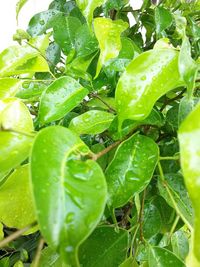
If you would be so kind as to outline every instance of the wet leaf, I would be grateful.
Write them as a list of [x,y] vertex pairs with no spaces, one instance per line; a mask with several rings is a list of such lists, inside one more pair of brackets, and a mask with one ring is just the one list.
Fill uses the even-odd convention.
[[115,155],[113,159],[106,170],[105,174],[107,179],[109,198],[108,203],[111,207],[115,208],[120,207],[126,204],[134,194],[141,192],[149,183],[151,179],[158,160],[158,148],[152,139],[141,135],[136,134],[121,144],[116,151]]
[[72,119],[71,123],[70,121],[69,129],[70,129],[79,134],[98,134],[103,132],[107,129],[108,129],[115,116],[111,113],[105,112],[106,111],[95,110],[91,110],[89,111],[84,113]]
[[39,112],[39,120],[42,124],[61,119],[65,115],[79,104],[88,93],[88,90],[82,87],[77,81],[70,77],[65,76],[67,77],[62,77],[58,79],[49,86],[43,93],[41,97],[40,107]]
[[171,25],[173,21],[173,17],[170,12],[170,11],[160,6],[157,6],[155,9],[155,18],[156,28],[156,32],[158,35],[158,36],[162,34],[162,32],[166,29]]
[[173,234],[171,238],[171,242],[174,254],[180,258],[180,259],[185,260],[186,256],[188,255],[189,249],[189,245],[188,238],[186,234],[183,230],[179,230]]
[[106,185],[104,175],[97,163],[91,160],[82,161],[81,157],[90,153],[89,149],[74,133],[67,129],[60,126],[52,126],[40,131],[35,140],[32,151],[31,160],[31,172],[34,196],[40,228],[48,244],[60,252],[65,262],[71,265],[78,265],[77,251],[79,246],[88,236],[94,229],[99,221],[103,213],[107,196],[106,191]]
[[12,78],[1,78],[0,81],[0,99],[2,99],[10,97],[15,96],[15,95],[19,89],[21,85],[24,82],[18,79]]
[[80,250],[80,261],[83,266],[88,267],[102,267],[100,266],[109,267],[114,267],[119,266],[120,263],[125,259],[127,251],[128,239],[128,233],[126,230],[120,229],[118,234],[113,227],[107,226],[98,227],[86,241],[81,245]]

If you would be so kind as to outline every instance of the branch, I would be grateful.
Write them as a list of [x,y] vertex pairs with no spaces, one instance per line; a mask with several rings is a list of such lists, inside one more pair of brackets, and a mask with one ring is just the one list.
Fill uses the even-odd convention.
[[90,93],[89,96],[91,96],[91,97],[99,99],[103,104],[109,108],[109,112],[110,111],[114,113],[116,113],[116,110],[114,109],[105,101],[98,95],[94,93]]
[[44,240],[42,237],[39,242],[39,243],[36,253],[33,263],[32,267],[38,267],[39,265],[40,260],[41,256],[41,252],[44,246],[45,241]]
[[120,140],[116,142],[109,146],[103,150],[96,154],[93,154],[92,156],[92,160],[96,160],[95,161],[99,159],[101,157],[106,154],[111,150],[117,146],[122,142],[125,140]]

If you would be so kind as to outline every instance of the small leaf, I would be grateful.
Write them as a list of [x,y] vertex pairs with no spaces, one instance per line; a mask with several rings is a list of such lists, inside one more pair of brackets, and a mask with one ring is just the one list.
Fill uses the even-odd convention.
[[0,188],[0,221],[4,223],[6,226],[20,229],[35,221],[36,218],[31,191],[29,176],[29,165],[24,165],[15,170],[7,179]]
[[180,267],[185,267],[185,264],[171,252],[168,250],[163,248],[157,247],[149,247],[149,267],[153,267],[157,266],[162,267],[175,267],[173,266]]
[[192,59],[191,54],[191,48],[189,40],[186,36],[183,39],[179,57],[179,70],[181,77],[185,82],[187,86],[188,92],[189,97],[191,97],[193,93],[193,91],[195,84],[195,80],[197,75],[198,67],[197,63]]
[[188,255],[189,249],[189,245],[188,238],[186,234],[183,230],[179,230],[173,234],[171,238],[171,242],[174,254],[178,256],[180,259],[185,260],[186,256]]
[[106,191],[106,184],[103,172],[97,163],[91,160],[82,161],[80,157],[91,153],[88,148],[72,131],[60,126],[51,126],[40,131],[35,140],[32,151],[31,160],[31,171],[34,197],[36,205],[39,224],[41,231],[49,245],[61,253],[66,263],[73,266],[78,266],[77,250],[79,246],[95,228],[103,213],[105,206],[107,196]]
[[106,1],[107,0],[90,0],[86,1],[82,0],[76,0],[76,3],[78,7],[79,7],[86,19],[89,25],[92,23],[93,15],[94,10],[99,6],[103,5]]
[[23,7],[28,1],[29,0],[18,0],[18,1],[16,5],[16,18],[18,22],[18,17],[20,12]]
[[126,204],[129,200],[135,194],[141,192],[149,183],[152,177],[155,168],[157,164],[159,154],[158,147],[155,142],[151,139],[147,137],[140,135],[136,134],[121,144],[116,151],[115,156],[106,170],[105,174],[107,179],[109,197],[108,204],[114,208],[120,207]]
[[121,36],[121,33],[127,29],[128,25],[127,23],[121,20],[117,20],[113,21],[111,19],[105,18],[96,18],[94,21],[94,31],[99,43],[101,53],[100,54],[98,64],[97,66],[96,77],[98,76],[102,67],[109,59],[116,58],[119,54],[120,51],[122,47],[120,36]]
[[198,240],[200,239],[200,227],[199,229],[200,215],[199,199],[200,189],[200,172],[199,168],[200,164],[200,119],[199,121],[200,114],[200,103],[195,108],[186,118],[181,125],[179,130],[179,134],[178,134],[180,146],[181,164],[185,182],[189,195],[191,199],[194,210],[195,215],[194,222],[194,231],[192,243],[192,249],[188,260],[188,264],[195,264],[200,265],[200,256],[199,252],[200,248],[200,244]]
[[157,6],[155,9],[155,19],[156,29],[156,33],[159,35],[157,36],[161,35],[164,30],[168,28],[172,24],[173,20],[173,18],[169,10],[166,9],[160,6]]
[[88,93],[88,90],[82,87],[77,81],[70,77],[61,77],[52,83],[43,93],[41,99],[39,113],[39,120],[42,124],[61,119],[67,113],[77,106],[83,99]]
[[20,79],[10,78],[1,78],[0,81],[0,99],[2,99],[10,97],[15,96],[15,95],[23,82],[24,81],[18,80]]
[[156,49],[143,53],[134,59],[128,66],[125,71],[120,78],[117,86],[116,93],[115,97],[119,116],[119,128],[121,128],[121,124],[125,119],[140,120],[144,120],[150,113],[156,101],[163,95],[169,91],[183,84],[183,81],[181,81],[179,72],[178,67],[178,52],[173,49]]
[[81,115],[74,118],[72,120],[70,123],[69,128],[79,134],[98,134],[103,132],[107,129],[108,129],[111,123],[115,116],[112,114],[104,111],[96,110],[91,110],[87,112],[86,112]]
[[107,226],[103,226],[97,228],[87,240],[81,245],[80,250],[80,260],[81,264],[85,267],[114,267],[118,266],[124,260],[126,256],[128,243],[128,233],[126,230],[120,229],[118,234],[113,227]]
[[138,267],[139,266],[136,261],[133,257],[130,257],[127,259],[121,264],[120,265],[119,267]]
[[[179,174],[166,174],[165,177],[166,183],[169,190],[171,197],[169,195],[169,194],[166,189],[166,185],[162,183],[162,182],[159,178],[158,183],[158,188],[161,195],[171,207],[175,208],[175,204],[176,206],[176,210],[178,210],[179,214],[185,223],[185,220],[191,227],[193,224],[193,211],[191,206],[191,202],[189,198],[184,184],[183,177]],[[175,201],[172,201],[171,196],[174,200]]]

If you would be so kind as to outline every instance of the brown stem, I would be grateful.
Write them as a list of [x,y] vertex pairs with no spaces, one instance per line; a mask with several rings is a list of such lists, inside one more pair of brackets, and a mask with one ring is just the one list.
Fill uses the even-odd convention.
[[106,154],[111,150],[120,144],[123,140],[120,140],[112,144],[103,150],[96,154],[93,154],[92,156],[92,160],[96,160],[95,161],[99,159],[101,157]]
[[5,246],[12,241],[16,239],[32,228],[37,225],[37,222],[33,222],[22,229],[18,230],[4,239],[0,242],[0,248],[4,247]]
[[44,244],[45,242],[43,238],[41,238],[39,242],[39,243],[36,253],[33,263],[33,266],[31,267],[38,267],[39,265],[40,260],[41,256],[42,248],[43,250]]
[[98,95],[94,93],[90,93],[90,95],[91,97],[99,99],[104,105],[108,107],[109,111],[114,112],[112,113],[116,113],[116,110],[115,110],[105,101]]

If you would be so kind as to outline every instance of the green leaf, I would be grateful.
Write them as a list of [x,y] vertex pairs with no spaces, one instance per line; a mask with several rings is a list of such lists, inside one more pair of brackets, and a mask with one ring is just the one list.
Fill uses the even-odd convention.
[[[165,183],[164,185],[160,179],[158,181],[158,188],[161,195],[171,207],[175,208],[178,213],[178,215],[182,218],[184,222],[186,221],[188,225],[192,226],[193,224],[193,211],[191,206],[191,202],[189,198],[184,184],[183,177],[179,174],[166,174],[165,177]],[[168,187],[169,191],[169,193],[166,189],[166,185]],[[170,196],[169,194],[170,191]]]
[[57,21],[60,17],[64,16],[64,14],[56,10],[50,10],[44,11],[37,14],[32,17],[30,21],[28,26],[28,30],[27,30],[30,35],[34,37],[42,34],[46,32],[48,29],[53,28]]
[[[48,35],[46,36],[41,36],[33,39],[28,42],[32,45],[31,46],[27,44],[22,46],[12,46],[4,50],[0,55],[0,77],[4,77],[14,75],[22,74],[26,73],[43,72],[48,72],[49,68],[47,63],[45,59],[40,55],[42,54],[38,51],[40,50],[42,52],[47,48],[48,44]],[[32,47],[32,46],[36,47],[36,49]]]
[[4,224],[0,223],[0,241],[4,238],[3,225]]
[[59,45],[63,51],[64,53],[68,55],[75,47],[75,38],[77,30],[78,30],[81,25],[81,24],[80,20],[74,17],[66,17],[63,15],[58,18],[54,27],[54,38],[55,40]]
[[120,207],[126,204],[134,194],[141,192],[149,183],[152,177],[155,168],[157,164],[159,154],[158,147],[155,142],[151,139],[147,137],[137,134],[122,143],[118,148],[113,159],[106,170],[105,174],[107,179],[109,197],[108,204],[114,208]]
[[200,212],[199,201],[200,187],[199,183],[200,177],[200,172],[199,168],[200,164],[200,119],[199,121],[200,113],[200,103],[195,108],[187,117],[183,122],[180,127],[178,137],[179,137],[181,160],[181,164],[185,182],[187,189],[191,199],[194,210],[195,215],[194,224],[194,231],[192,244],[192,248],[188,262],[191,266],[195,266],[196,261],[196,266],[200,265],[200,254],[199,256],[200,245],[199,241],[200,235],[200,230],[199,226],[200,218]]
[[29,165],[24,165],[15,170],[8,178],[3,185],[0,186],[0,221],[4,223],[6,226],[20,229],[34,222],[36,218],[31,191],[29,176]]
[[97,66],[96,77],[98,76],[102,67],[109,59],[116,58],[119,54],[120,51],[122,47],[120,36],[121,36],[121,33],[127,29],[128,25],[127,23],[121,20],[117,20],[113,21],[111,19],[105,18],[96,18],[94,21],[94,31],[96,36],[99,43],[100,50],[100,54],[98,64]]
[[121,264],[120,265],[119,267],[138,267],[139,266],[136,261],[133,257],[130,257],[127,259]]
[[39,112],[39,120],[42,124],[61,119],[67,113],[77,106],[84,98],[88,93],[88,90],[82,87],[77,81],[70,77],[65,76],[67,77],[62,77],[53,82],[43,93],[41,97],[40,107]]
[[91,110],[89,111],[84,113],[72,119],[72,121],[70,123],[69,128],[78,134],[98,134],[103,132],[107,129],[108,129],[111,123],[115,116],[112,114],[104,111],[96,110]]
[[58,253],[57,253],[48,246],[47,248],[46,246],[46,248],[42,250],[39,265],[38,267],[66,267],[66,266],[62,261],[61,256],[60,258]]
[[147,203],[144,208],[143,219],[144,217],[143,226],[143,230],[144,238],[147,239],[151,238],[153,236],[159,232],[161,227],[162,222],[161,217],[161,216],[158,209],[155,205],[151,203]]
[[179,72],[178,67],[178,57],[179,53],[173,49],[169,49],[157,49],[148,51],[143,53],[134,59],[128,66],[125,71],[120,78],[117,87],[115,96],[119,117],[119,128],[121,128],[122,123],[125,119],[140,120],[144,120],[150,113],[156,101],[163,95],[169,91],[183,84],[183,81],[181,81]]
[[118,266],[124,260],[126,256],[128,243],[128,233],[126,230],[120,229],[118,234],[113,227],[107,226],[103,226],[97,228],[89,238],[81,245],[80,250],[80,260],[81,264],[85,267],[114,267]]
[[91,153],[86,145],[74,133],[67,129],[60,126],[51,126],[40,131],[35,140],[32,151],[31,160],[31,167],[33,190],[37,211],[38,219],[41,231],[45,239],[49,244],[60,252],[64,259],[69,265],[78,266],[77,252],[79,246],[88,236],[94,229],[101,218],[104,210],[107,197],[106,190],[106,182],[102,171],[96,162],[90,160],[82,161],[80,157]]
[[78,7],[79,7],[86,19],[89,25],[92,23],[93,17],[93,13],[96,8],[102,5],[107,1],[105,0],[86,0],[88,1],[82,0],[76,0],[76,3]]
[[2,99],[10,97],[15,96],[15,95],[20,87],[23,81],[22,81],[18,79],[12,78],[1,78],[0,81],[0,99]]
[[186,36],[183,39],[179,57],[179,70],[181,77],[185,82],[187,86],[189,98],[190,96],[190,99],[193,93],[193,90],[195,86],[195,80],[197,75],[198,67],[197,63],[192,59],[191,54],[191,48],[189,40]]
[[171,242],[174,254],[180,258],[180,259],[185,260],[186,256],[188,255],[189,249],[189,245],[188,238],[186,234],[183,230],[178,230],[173,234],[171,238]]
[[47,87],[51,82],[52,81],[46,82],[29,81],[24,81],[21,86],[16,95],[16,97],[23,99],[29,99],[35,97],[40,96],[42,93]]
[[159,35],[157,36],[161,35],[164,30],[168,28],[172,24],[173,20],[172,13],[171,15],[170,11],[160,6],[157,6],[155,9],[155,19],[156,29],[156,33]]
[[8,172],[19,165],[19,164],[27,158],[29,154],[33,139],[33,137],[26,135],[21,134],[12,132],[0,131],[0,174]]
[[149,259],[148,264],[149,262],[149,267],[153,267],[157,266],[162,267],[175,267],[173,266],[180,267],[185,267],[185,264],[171,252],[168,250],[163,248],[157,247],[149,247]]
[[178,124],[181,125],[181,124],[184,120],[194,108],[195,104],[195,100],[191,98],[189,98],[186,96],[182,98],[179,105],[178,116]]
[[13,131],[11,130],[22,132],[30,132],[34,130],[33,127],[33,122],[30,113],[28,109],[23,102],[16,98],[9,98],[1,101],[0,102],[0,127],[4,130]]
[[16,18],[18,21],[18,17],[20,12],[23,7],[28,1],[29,0],[18,0],[17,4],[16,5]]

